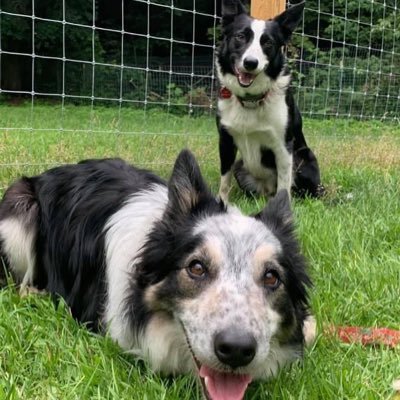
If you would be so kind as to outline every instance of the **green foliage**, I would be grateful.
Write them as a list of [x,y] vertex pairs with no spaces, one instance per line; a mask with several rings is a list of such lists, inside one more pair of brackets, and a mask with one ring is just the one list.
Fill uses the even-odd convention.
[[398,118],[397,102],[398,80],[395,75],[391,74],[393,57],[389,54],[383,56],[373,55],[366,57],[360,57],[355,53],[350,52],[348,48],[334,48],[330,51],[320,51],[316,48],[313,57],[317,62],[304,67],[301,73],[294,74],[295,78],[294,85],[299,94],[300,106],[304,109],[311,109],[312,113],[331,115],[347,115],[369,117],[385,116],[387,118]]
[[186,98],[185,98],[183,90],[178,86],[174,83],[173,83],[166,85],[167,91],[167,98],[170,103],[178,105],[182,105],[186,104]]
[[[2,41],[3,47],[17,49],[21,46],[28,47],[30,43],[35,43],[35,48],[31,50],[38,54],[50,56],[62,56],[63,41],[62,12],[62,2],[47,0],[42,0],[35,2],[35,10],[31,9],[33,3],[20,0],[4,0],[2,3],[2,9],[8,12],[12,12],[28,16],[31,16],[34,11],[34,15],[59,22],[36,20],[32,22],[31,18],[16,17],[10,16],[2,16]],[[65,33],[66,39],[66,57],[74,59],[92,59],[92,30],[68,26]],[[78,24],[92,25],[93,17],[92,3],[78,0],[69,0],[66,15],[66,20]],[[94,39],[94,48],[97,61],[101,61],[102,50],[96,33]],[[35,38],[32,38],[33,22],[34,25]]]
[[[2,11],[28,16],[1,15],[1,44],[3,50],[25,54],[29,56],[2,55],[1,88],[12,90],[21,90],[61,94],[63,87],[68,95],[117,99],[121,98],[142,104],[147,101],[148,105],[169,102],[177,113],[188,113],[188,103],[204,105],[207,101],[210,84],[201,83],[200,88],[189,89],[188,79],[165,73],[166,67],[178,72],[176,67],[190,65],[193,49],[190,43],[213,44],[213,35],[220,36],[220,25],[215,26],[214,18],[201,16],[202,12],[214,15],[214,3],[206,0],[196,0],[195,32],[193,32],[192,13],[184,10],[193,10],[193,0],[176,0],[172,9],[170,0],[157,0],[150,3],[133,1],[124,3],[124,11],[119,3],[102,0],[96,1],[94,13],[91,1],[67,0],[64,20],[77,25],[63,24],[63,1],[36,0],[32,11],[32,2],[23,0],[2,0]],[[383,2],[352,0],[337,0],[333,2],[322,2],[318,0],[308,0],[304,17],[304,35],[295,32],[288,49],[294,84],[302,110],[325,115],[356,115],[398,118],[398,90],[400,79],[396,72],[400,61],[400,13],[395,8],[398,0],[387,0]],[[212,49],[198,45],[195,49],[196,60],[206,57],[211,65]],[[31,70],[33,64],[29,55],[33,52],[37,55],[61,58],[65,56],[67,61],[36,58],[34,64],[35,74]],[[105,63],[113,66],[84,64],[78,61]],[[92,30],[93,22],[102,29]],[[46,20],[30,18],[33,14]],[[119,67],[122,63],[126,68],[122,72]],[[122,36],[120,32],[123,26],[126,33]],[[148,66],[152,71],[141,70]],[[171,42],[171,35],[177,42]]]
[[[400,16],[399,12],[394,11],[388,14],[390,15],[385,15],[385,18],[379,18],[376,25],[373,27],[371,32],[373,36],[377,36],[380,37],[384,36],[386,43],[392,44],[396,47],[396,40],[400,39],[400,32],[399,28],[400,24]],[[396,49],[399,49],[398,45]]]
[[[2,15],[1,22],[2,48],[9,51],[40,55],[41,56],[90,61],[95,60],[99,62],[103,61],[104,52],[100,43],[98,31],[93,34],[92,29],[73,25],[63,25],[63,3],[59,1],[45,0],[39,0],[34,3],[36,9],[32,10],[32,3],[27,1],[3,0],[2,5],[2,10],[27,16],[21,17]],[[62,62],[42,58],[35,61],[35,91],[54,92],[61,93],[62,81]],[[32,83],[26,79],[26,67],[30,67],[32,62],[26,57],[11,56],[5,55],[2,61],[5,66],[2,78],[2,87],[7,89],[30,90]],[[78,0],[69,0],[66,6],[66,20],[78,24],[91,26],[93,18],[92,3]],[[78,73],[70,76],[71,81],[76,82],[79,78]],[[46,20],[30,18],[33,14]]]
[[[300,108],[313,114],[328,115],[337,115],[367,118],[371,117],[398,118],[398,88],[400,81],[397,75],[392,73],[400,61],[399,31],[400,15],[393,11],[394,2],[386,2],[386,8],[383,3],[352,0],[338,0],[332,3],[322,3],[317,0],[308,0],[304,24],[307,36],[294,35],[289,51],[294,78],[293,83],[296,89]],[[300,69],[296,61],[301,58]],[[320,6],[323,13],[316,13]]]

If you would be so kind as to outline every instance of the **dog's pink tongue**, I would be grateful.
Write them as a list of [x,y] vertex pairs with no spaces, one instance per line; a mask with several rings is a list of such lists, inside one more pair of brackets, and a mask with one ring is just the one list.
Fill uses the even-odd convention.
[[202,365],[199,372],[200,377],[204,378],[205,385],[209,395],[212,400],[242,400],[248,385],[253,379],[248,375],[243,375],[223,373],[214,370],[206,366]]
[[238,77],[241,84],[245,86],[249,86],[253,81],[254,79],[254,75],[250,73],[243,72],[239,72]]

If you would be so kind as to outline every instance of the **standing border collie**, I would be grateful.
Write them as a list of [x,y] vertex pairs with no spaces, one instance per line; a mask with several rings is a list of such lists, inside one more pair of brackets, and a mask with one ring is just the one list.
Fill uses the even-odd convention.
[[97,330],[109,330],[111,336],[122,348],[146,359],[154,370],[170,374],[194,372],[200,377],[206,398],[216,400],[240,400],[251,380],[267,378],[288,362],[302,354],[304,338],[303,328],[307,313],[307,287],[309,283],[299,245],[295,237],[287,191],[279,192],[261,213],[254,217],[244,216],[236,208],[226,205],[211,194],[202,177],[196,161],[189,151],[184,151],[178,156],[168,185],[155,174],[131,166],[119,159],[91,160],[55,168],[32,178],[22,178],[10,186],[0,204],[0,235],[2,256],[15,279],[22,287],[33,286],[64,298],[75,318]]
[[[301,20],[304,7],[304,2],[290,8],[272,20],[267,21],[250,18],[240,0],[222,0],[222,39],[216,58],[216,67],[220,85],[218,104],[217,124],[219,132],[219,144],[221,180],[219,194],[222,199],[228,200],[232,173],[233,173],[241,189],[248,193],[271,195],[285,188],[290,193],[292,186],[296,194],[317,197],[323,193],[317,159],[306,143],[302,130],[302,119],[289,87],[291,79],[282,49]],[[237,150],[241,153],[242,159],[235,162]]]

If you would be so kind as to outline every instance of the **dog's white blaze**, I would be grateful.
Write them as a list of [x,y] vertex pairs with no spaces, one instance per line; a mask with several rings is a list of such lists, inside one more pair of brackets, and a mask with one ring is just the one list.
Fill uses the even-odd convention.
[[264,32],[265,28],[265,21],[261,20],[253,20],[251,26],[254,36],[252,41],[249,46],[244,53],[240,61],[239,67],[244,69],[244,59],[249,56],[258,60],[258,64],[257,68],[252,72],[256,74],[261,72],[265,69],[268,64],[268,59],[262,49],[260,41],[261,37]]
[[3,244],[3,249],[9,261],[11,269],[22,282],[22,287],[32,285],[35,272],[35,261],[34,244],[36,233],[33,229],[29,229],[24,221],[14,218],[8,218],[0,222],[0,238]]
[[105,226],[105,244],[107,264],[107,306],[104,316],[104,321],[108,326],[111,337],[118,342],[123,349],[128,350],[135,344],[135,338],[130,330],[125,313],[126,307],[125,302],[130,276],[135,265],[135,259],[154,223],[161,218],[168,201],[168,194],[166,186],[154,184],[152,188],[132,196],[121,209],[110,218]]

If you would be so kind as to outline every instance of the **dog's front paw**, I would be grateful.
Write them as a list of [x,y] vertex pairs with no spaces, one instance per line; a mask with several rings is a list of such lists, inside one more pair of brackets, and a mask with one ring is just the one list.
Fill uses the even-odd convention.
[[223,202],[227,204],[229,200],[229,194],[231,187],[231,175],[232,174],[228,173],[226,174],[221,176],[221,178],[218,197],[223,201]]
[[317,333],[317,326],[315,317],[312,315],[308,315],[304,321],[303,326],[303,331],[304,341],[306,346],[311,346],[315,341]]
[[221,178],[221,182],[219,190],[218,197],[226,204],[228,204],[229,199],[230,185],[226,182],[224,182]]
[[229,192],[222,191],[220,190],[218,195],[219,199],[225,203],[226,204],[228,204],[229,198]]
[[40,290],[33,286],[23,285],[22,284],[19,290],[19,295],[22,297],[26,297],[30,295],[45,295],[47,292],[44,290]]

